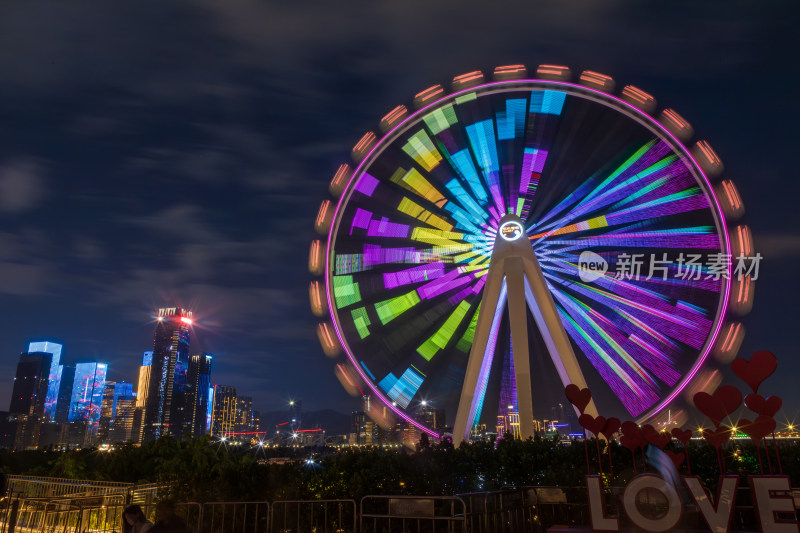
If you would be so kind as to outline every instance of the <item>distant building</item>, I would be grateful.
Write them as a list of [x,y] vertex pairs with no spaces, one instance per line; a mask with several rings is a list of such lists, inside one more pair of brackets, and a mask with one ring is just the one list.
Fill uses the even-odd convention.
[[211,435],[215,437],[227,437],[231,435],[236,431],[237,419],[237,393],[236,388],[229,386],[214,386],[214,403]]
[[257,431],[258,426],[258,422],[255,416],[255,412],[253,409],[253,404],[252,397],[246,396],[239,396],[237,399],[237,409],[238,427],[237,432],[244,433],[251,433]]
[[143,425],[144,412],[149,395],[149,390],[152,366],[153,351],[145,351],[142,360],[142,364],[139,369],[136,397],[136,407],[137,411],[134,415],[133,438],[133,442],[141,443],[143,439],[143,435],[144,423]]
[[76,420],[61,425],[61,431],[58,444],[58,447],[66,449],[73,449],[89,447],[94,444],[93,439],[91,435],[90,424],[88,420]]
[[186,428],[184,423],[187,416],[186,391],[192,312],[179,308],[163,308],[158,311],[156,328],[154,332],[152,365],[144,412],[143,440],[153,440],[165,435],[171,435],[179,439]]
[[17,421],[15,416],[11,415],[9,411],[0,411],[0,449],[5,449],[10,450],[14,448],[15,439],[17,427]]
[[139,370],[137,386],[137,407],[140,407],[144,408],[148,398],[149,384],[152,366],[152,361],[153,351],[144,352],[142,363]]
[[103,363],[88,362],[76,364],[75,376],[73,381],[72,394],[68,418],[68,422],[76,422],[81,421],[86,422],[87,438],[81,446],[87,446],[94,443],[98,430],[107,371],[107,365]]
[[55,448],[59,448],[60,438],[63,425],[55,422],[48,422],[46,421],[41,424],[40,430],[39,445],[38,444],[39,449]]
[[44,419],[44,411],[48,388],[50,370],[53,354],[45,352],[20,353],[9,410],[10,414],[15,417],[17,423],[14,449],[35,449],[38,445],[40,426]]
[[209,393],[211,385],[210,377],[213,359],[212,354],[198,354],[190,356],[188,367],[186,400],[189,407],[189,417],[187,417],[187,430],[192,436],[196,437],[206,434],[208,430]]
[[442,408],[437,408],[427,401],[421,401],[418,405],[414,412],[414,419],[438,433],[442,433],[446,429],[445,410]]
[[134,392],[129,395],[120,395],[117,399],[114,416],[114,420],[109,432],[109,442],[112,443],[136,441],[138,435],[134,433],[136,414],[136,397]]
[[61,354],[63,348],[61,344],[49,341],[37,341],[29,343],[28,353],[50,353],[52,356],[52,360],[48,375],[48,389],[45,401],[44,414],[45,421],[54,421],[59,389],[59,385],[58,372]]
[[[135,409],[135,396],[133,392],[133,384],[128,382],[121,381],[121,382],[106,381],[101,410],[98,433],[98,442],[105,443],[119,442],[112,439],[112,435],[119,419],[120,404],[127,401],[126,405],[133,404]],[[130,415],[132,426],[133,414],[131,411]],[[130,435],[127,439],[122,440],[130,440]]]
[[56,406],[54,414],[54,422],[61,424],[68,422],[73,387],[76,369],[75,365],[60,365],[57,372],[58,388],[58,393]]
[[376,423],[368,417],[364,411],[356,411],[352,413],[352,418],[350,438],[350,443],[354,445],[370,446],[379,445],[380,441],[379,435],[380,429]]

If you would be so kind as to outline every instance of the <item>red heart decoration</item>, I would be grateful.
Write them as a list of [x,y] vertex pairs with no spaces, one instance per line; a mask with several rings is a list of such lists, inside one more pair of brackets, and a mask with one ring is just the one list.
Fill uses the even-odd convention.
[[682,452],[674,452],[670,450],[664,451],[670,458],[674,464],[677,469],[681,463],[685,460],[685,454]]
[[761,440],[775,430],[776,422],[772,417],[763,415],[758,417],[754,422],[747,419],[741,419],[740,421],[741,431],[749,436],[758,447]]
[[640,438],[642,431],[638,424],[632,421],[627,421],[621,424],[621,429],[624,435],[632,437]]
[[652,445],[662,450],[671,440],[671,436],[666,433],[658,432],[652,425],[646,424],[642,429],[644,439]]
[[760,351],[753,354],[749,361],[739,358],[735,359],[731,364],[732,371],[743,381],[749,385],[754,393],[758,393],[758,388],[765,379],[774,373],[777,367],[777,359],[774,354],[768,351]]
[[638,437],[627,435],[623,435],[620,439],[621,444],[632,452],[641,447],[644,442]]
[[731,433],[730,428],[723,425],[718,427],[714,430],[703,430],[702,433],[703,437],[713,446],[718,449],[726,442],[730,439]]
[[744,402],[748,409],[760,415],[773,417],[782,406],[782,399],[777,396],[771,396],[765,400],[760,394],[751,393],[745,397]]
[[741,392],[735,387],[727,385],[718,388],[712,395],[704,392],[698,392],[693,397],[696,408],[709,418],[718,427],[722,420],[741,406],[742,398]]
[[691,438],[694,433],[690,430],[682,430],[679,428],[673,428],[671,432],[672,436],[681,442],[685,446]]
[[585,409],[591,400],[591,391],[587,388],[581,389],[572,383],[565,388],[565,393],[568,400],[583,414]]
[[588,414],[583,414],[579,417],[579,421],[580,425],[592,433],[597,436],[601,433],[606,424],[606,420],[604,416],[599,416],[595,418]]
[[608,418],[601,432],[606,439],[611,440],[613,434],[617,432],[620,428],[620,420],[616,418],[612,417],[613,418]]

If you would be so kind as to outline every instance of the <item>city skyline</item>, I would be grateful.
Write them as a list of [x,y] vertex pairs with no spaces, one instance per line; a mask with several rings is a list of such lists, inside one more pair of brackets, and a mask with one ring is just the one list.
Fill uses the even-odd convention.
[[[764,258],[740,356],[764,349],[774,351],[782,366],[768,384],[770,392],[782,391],[787,418],[800,417],[800,392],[792,383],[800,368],[793,331],[800,288],[793,278],[800,248],[794,199],[799,191],[791,148],[798,139],[793,123],[800,117],[793,93],[799,74],[791,69],[792,29],[798,13],[794,5],[758,9],[736,2],[721,12],[713,6],[673,5],[651,9],[619,3],[600,6],[512,4],[504,7],[407,4],[402,7],[370,6],[358,11],[314,2],[302,6],[262,6],[252,3],[170,2],[152,8],[130,3],[68,10],[53,1],[43,13],[31,6],[14,5],[0,27],[9,40],[0,52],[3,123],[0,134],[0,304],[5,316],[0,329],[0,373],[13,376],[20,351],[31,340],[50,339],[65,346],[60,359],[106,361],[110,380],[137,380],[142,354],[148,347],[157,308],[167,305],[192,309],[198,352],[214,353],[214,383],[234,385],[260,406],[281,405],[295,396],[310,410],[333,406],[342,413],[358,409],[359,400],[344,393],[317,341],[308,302],[307,256],[317,209],[333,175],[362,134],[399,103],[408,105],[418,91],[462,73],[511,63],[554,63],[603,72],[653,93],[661,105],[676,108],[719,153],[747,208],[743,222],[752,227],[756,249]],[[162,20],[182,20],[167,32],[154,32]],[[11,383],[2,381],[0,395],[11,397]],[[728,371],[724,382],[740,385]]]

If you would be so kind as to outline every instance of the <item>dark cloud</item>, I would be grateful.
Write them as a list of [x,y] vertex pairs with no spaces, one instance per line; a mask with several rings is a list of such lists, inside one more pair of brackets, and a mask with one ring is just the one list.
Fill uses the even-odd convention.
[[16,159],[0,164],[0,211],[13,214],[22,213],[38,206],[45,197],[46,185],[43,175],[44,170],[41,164],[27,159]]

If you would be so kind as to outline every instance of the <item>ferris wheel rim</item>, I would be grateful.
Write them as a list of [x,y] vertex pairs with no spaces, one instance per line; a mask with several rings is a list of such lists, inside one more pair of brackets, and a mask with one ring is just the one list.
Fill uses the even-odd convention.
[[[347,206],[355,186],[365,170],[399,135],[432,110],[440,107],[448,101],[473,92],[480,92],[484,95],[515,90],[532,90],[547,88],[560,90],[568,95],[586,99],[619,112],[646,128],[689,162],[689,169],[701,185],[704,194],[708,199],[723,253],[732,253],[731,242],[725,214],[709,177],[685,144],[664,126],[656,117],[613,94],[595,88],[566,81],[531,78],[524,79],[491,81],[445,94],[407,115],[384,134],[376,139],[374,144],[357,164],[335,205],[325,247],[324,289],[328,312],[336,336],[349,361],[361,379],[375,396],[394,413],[419,429],[437,438],[443,437],[408,415],[383,394],[371,378],[364,373],[342,331],[336,306],[332,305],[331,261],[335,248],[334,243],[341,219],[342,209]],[[681,394],[697,375],[715,347],[729,310],[732,265],[728,264],[728,275],[724,277],[712,327],[691,367],[671,389],[668,394],[637,418],[640,422],[653,416],[666,408]],[[486,90],[495,87],[497,91]]]

